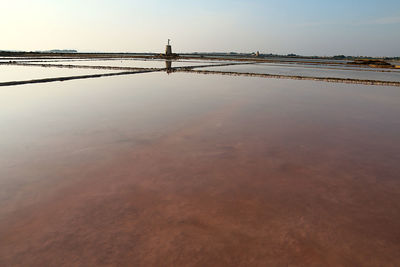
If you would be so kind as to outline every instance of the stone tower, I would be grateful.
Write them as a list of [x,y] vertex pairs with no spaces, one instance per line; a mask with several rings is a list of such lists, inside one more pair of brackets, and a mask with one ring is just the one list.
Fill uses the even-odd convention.
[[168,56],[172,56],[172,48],[170,44],[170,39],[168,39],[168,44],[166,46],[165,55]]

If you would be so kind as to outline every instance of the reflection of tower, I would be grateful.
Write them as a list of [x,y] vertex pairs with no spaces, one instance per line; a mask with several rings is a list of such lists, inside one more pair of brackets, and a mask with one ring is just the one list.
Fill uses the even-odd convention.
[[168,74],[172,71],[172,61],[171,60],[167,60],[165,61],[166,65],[166,70]]
[[170,44],[170,39],[168,39],[168,45],[167,43],[166,48],[165,55],[168,56],[172,56],[172,48]]

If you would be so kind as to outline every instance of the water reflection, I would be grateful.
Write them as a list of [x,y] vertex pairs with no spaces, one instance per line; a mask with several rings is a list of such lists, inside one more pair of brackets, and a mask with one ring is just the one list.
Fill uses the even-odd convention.
[[104,73],[113,73],[120,72],[115,70],[101,69],[87,69],[65,68],[49,68],[33,66],[4,65],[0,65],[0,82],[20,81],[37,79],[50,78],[71,76],[88,75]]
[[172,61],[170,60],[166,60],[165,63],[166,67],[166,71],[168,74],[172,72],[173,68],[172,70]]
[[301,66],[282,66],[278,64],[248,64],[244,65],[220,66],[202,68],[202,70],[228,72],[233,72],[252,73],[261,74],[282,75],[316,77],[324,77],[346,79],[346,78],[353,79],[373,80],[386,81],[400,82],[400,72],[398,71],[386,72],[364,71],[336,69],[335,68],[329,69],[317,68],[319,67],[312,68]]
[[[99,265],[105,262],[145,266],[158,265],[160,259],[179,259],[179,265],[188,266],[200,265],[194,253],[201,250],[202,265],[233,265],[225,260],[230,254],[245,265],[252,259],[252,265],[287,266],[287,258],[295,259],[298,265],[325,265],[327,257],[334,266],[367,266],[371,251],[382,266],[399,265],[392,252],[399,251],[398,239],[400,216],[400,164],[400,123],[400,93],[398,88],[335,84],[223,76],[208,76],[177,73],[173,75],[154,73],[60,83],[28,85],[0,89],[0,261],[2,266],[42,266],[49,262],[53,265]],[[351,247],[354,258],[349,257],[349,244],[363,244]],[[172,69],[172,62],[164,62],[168,69]],[[110,253],[110,246],[117,249],[117,253]],[[275,252],[268,254],[266,248],[271,248]]]

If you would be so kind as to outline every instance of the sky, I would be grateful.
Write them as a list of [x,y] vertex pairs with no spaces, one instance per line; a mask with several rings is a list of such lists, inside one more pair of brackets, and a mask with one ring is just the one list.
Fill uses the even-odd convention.
[[234,0],[170,1],[152,0],[14,0],[0,0],[1,11],[0,20],[0,50],[21,50],[28,51],[58,49],[75,49],[81,52],[163,52],[168,38],[172,40],[173,52],[251,52],[260,51],[261,53],[313,55],[326,56],[341,54],[359,56],[400,56],[400,0],[250,0],[244,1]]

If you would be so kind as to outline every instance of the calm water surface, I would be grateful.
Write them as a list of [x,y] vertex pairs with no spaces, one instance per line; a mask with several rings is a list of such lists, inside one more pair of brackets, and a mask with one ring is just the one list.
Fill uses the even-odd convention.
[[210,75],[149,73],[135,75],[0,88],[0,266],[59,266],[63,265],[88,266],[114,265],[147,266],[288,266],[395,266],[400,264],[400,152],[400,88]]
[[214,71],[243,72],[267,74],[281,75],[298,76],[323,77],[338,78],[343,78],[358,79],[369,80],[392,81],[400,81],[400,71],[385,72],[363,71],[352,70],[350,69],[346,70],[336,69],[328,69],[326,65],[322,68],[296,65],[297,66],[283,66],[280,64],[248,64],[244,65],[220,66],[203,68],[201,69]]
[[[165,68],[166,66],[165,60],[80,60],[78,61],[71,61],[49,62],[54,64],[73,65],[79,65],[100,66],[110,66],[125,67],[148,68]],[[191,66],[208,65],[219,64],[222,62],[208,61],[191,61],[187,60],[185,61],[172,61],[172,67]],[[42,63],[37,62],[38,65]],[[225,61],[221,63],[226,63]]]
[[85,75],[106,73],[119,72],[113,70],[83,69],[61,68],[53,68],[23,66],[5,65],[0,65],[0,82],[19,81],[48,78]]

